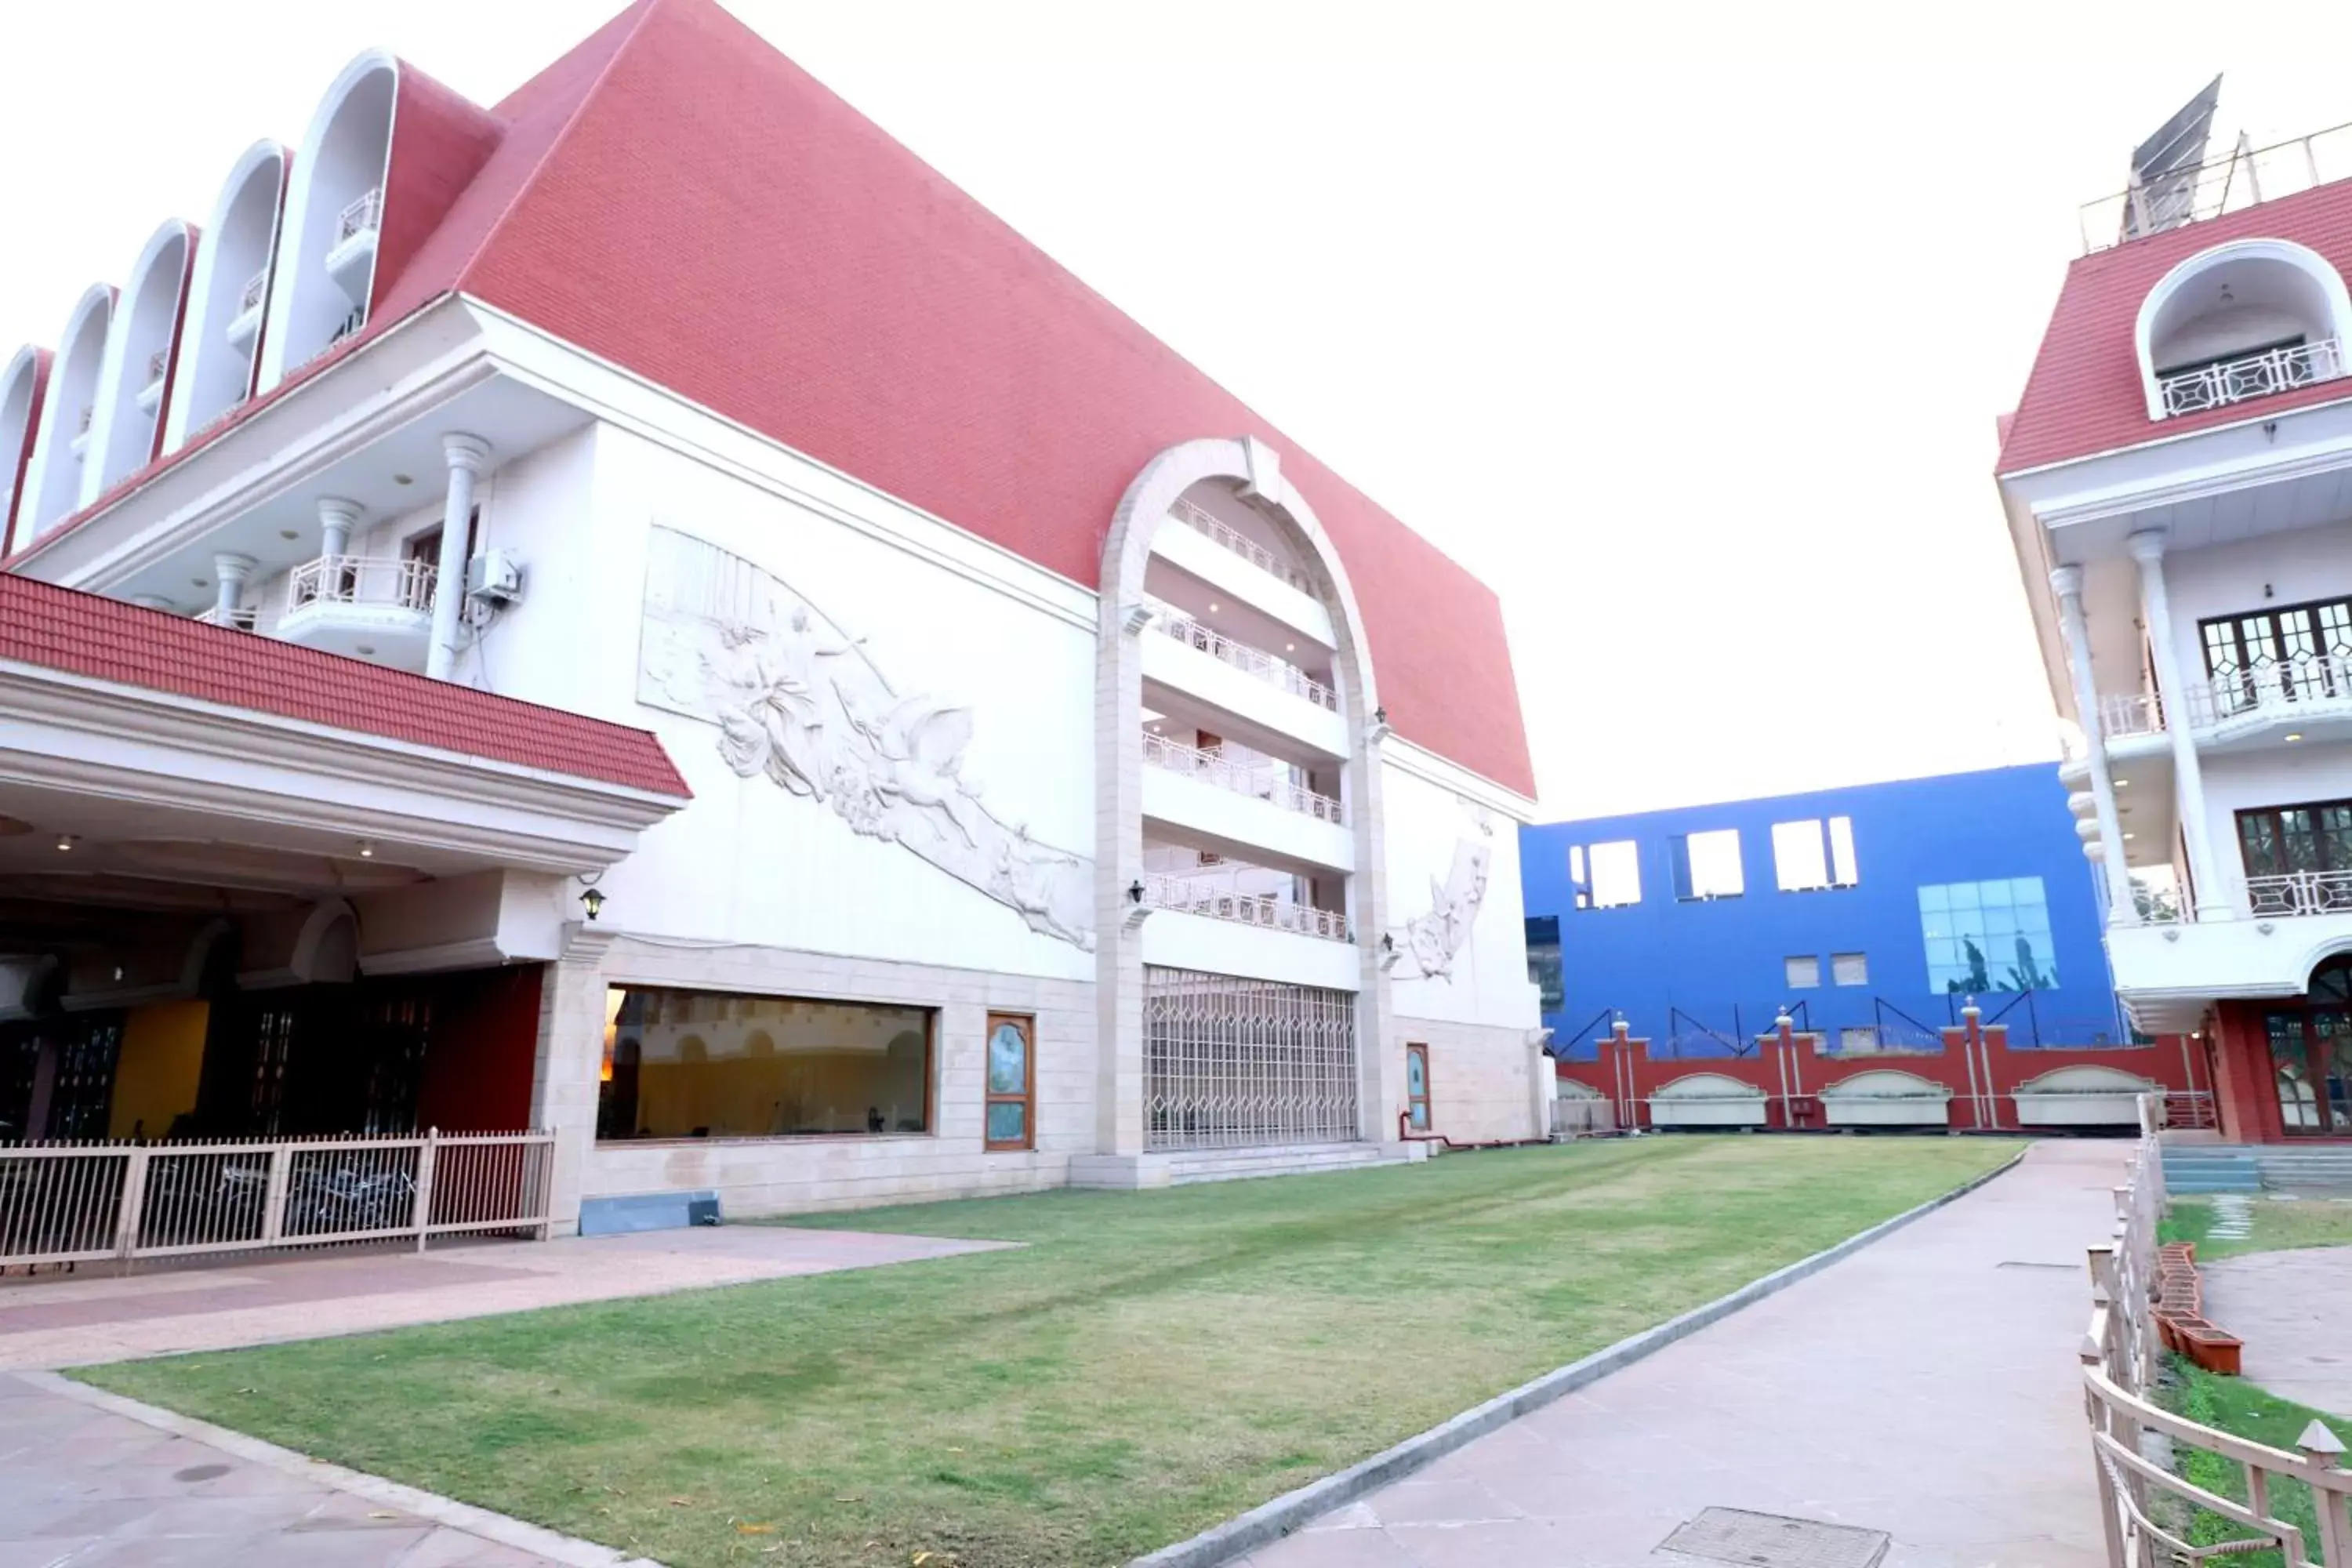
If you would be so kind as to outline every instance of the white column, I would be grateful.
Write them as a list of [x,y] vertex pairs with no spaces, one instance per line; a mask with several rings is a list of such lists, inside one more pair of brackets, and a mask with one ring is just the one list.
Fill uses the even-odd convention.
[[235,552],[220,552],[214,557],[215,585],[215,619],[222,625],[230,624],[230,614],[240,606],[244,587],[257,564],[253,557]]
[[363,514],[363,510],[357,502],[335,498],[325,498],[318,503],[322,536],[321,556],[331,561],[348,554],[351,532]]
[[476,477],[487,464],[490,449],[487,443],[470,435],[452,433],[442,437],[447,466],[447,485],[436,572],[436,587],[426,674],[430,679],[450,679],[456,659],[459,613],[463,598]]
[[2133,532],[2126,542],[2141,571],[2142,611],[2174,761],[2176,802],[2195,888],[2198,916],[2226,916],[2231,903],[2219,879],[2211,852],[2204,795],[2182,673],[2179,665],[2162,563],[2167,538],[2161,529]]
[[2109,900],[2109,924],[2138,923],[2121,835],[2119,815],[2105,748],[2099,701],[2095,679],[2081,596],[2083,574],[2078,565],[2062,565],[2051,572],[2051,584],[2059,597],[2063,637],[2066,647],[2080,726],[2085,739],[2095,817]]

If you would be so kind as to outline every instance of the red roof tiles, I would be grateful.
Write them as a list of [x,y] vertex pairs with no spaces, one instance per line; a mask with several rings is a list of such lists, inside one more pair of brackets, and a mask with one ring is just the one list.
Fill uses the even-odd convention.
[[684,799],[692,794],[651,733],[517,700],[10,574],[0,574],[0,658],[79,676]]
[[2149,419],[2134,336],[2139,308],[2149,291],[2179,261],[2221,243],[2255,237],[2286,239],[2306,246],[2347,275],[2352,277],[2352,180],[2324,185],[2081,258],[2072,264],[2003,445],[1998,471],[2011,473],[2347,396],[2346,383],[2324,383],[2247,403],[2158,420]]

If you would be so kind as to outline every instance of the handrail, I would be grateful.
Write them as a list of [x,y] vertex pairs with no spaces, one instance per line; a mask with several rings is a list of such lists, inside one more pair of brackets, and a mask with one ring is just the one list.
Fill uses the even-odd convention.
[[1352,941],[1345,913],[1317,909],[1265,894],[1243,892],[1225,884],[1226,879],[1198,879],[1155,872],[1143,878],[1144,904],[1153,909],[1267,928],[1338,942]]
[[1213,542],[1295,588],[1311,595],[1315,591],[1310,578],[1285,560],[1192,502],[1180,499],[1171,504],[1171,514]]
[[2105,249],[2149,234],[2204,221],[2277,197],[2306,190],[2352,172],[2352,121],[2257,148],[2239,144],[2230,152],[2158,177],[2153,189],[2142,184],[2083,204],[2078,213],[2085,254]]
[[1155,601],[1151,624],[1156,630],[1222,662],[1333,712],[1339,710],[1335,689],[1313,679],[1294,665],[1199,623],[1179,608]]
[[239,315],[261,307],[266,297],[269,275],[268,268],[265,268],[253,275],[246,283],[240,296]]
[[2352,871],[2315,871],[2247,878],[2246,882],[2250,915],[2256,918],[2352,912]]
[[319,603],[389,605],[419,612],[429,612],[433,606],[437,574],[436,563],[421,558],[375,558],[343,555],[319,557],[293,569],[288,579],[287,610],[289,614]]
[[159,349],[150,355],[147,365],[146,385],[151,387],[159,384],[163,380],[169,365],[169,349]]
[[376,231],[381,226],[383,190],[379,186],[370,190],[345,206],[340,215],[337,243],[341,244],[365,233]]
[[1231,762],[1218,752],[1184,746],[1168,738],[1147,731],[1142,741],[1143,762],[1173,773],[1197,777],[1232,793],[1267,801],[1286,810],[1336,825],[1343,825],[1341,802],[1293,783],[1270,763],[1256,766]]
[[2221,407],[2281,392],[2339,378],[2347,373],[2341,341],[2332,336],[2307,342],[2280,347],[2159,378],[2158,385],[2167,416]]

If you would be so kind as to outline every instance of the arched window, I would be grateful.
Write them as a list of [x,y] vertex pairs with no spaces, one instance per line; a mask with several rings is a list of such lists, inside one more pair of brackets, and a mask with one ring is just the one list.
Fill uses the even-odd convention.
[[2280,239],[2248,239],[2218,246],[2182,261],[2151,289],[2139,310],[2135,334],[2150,418],[2198,412],[2338,377],[2347,369],[2346,342],[2352,340],[2352,299],[2336,269],[2307,247]]
[[135,264],[115,315],[96,394],[90,453],[84,462],[78,504],[86,505],[152,460],[156,452],[164,398],[169,385],[195,245],[194,230],[176,218],[167,222],[152,236]]
[[0,553],[5,553],[20,545],[16,527],[17,501],[24,490],[43,405],[51,357],[45,351],[27,344],[17,352],[0,374]]
[[52,367],[36,447],[19,509],[19,545],[32,542],[77,508],[116,295],[111,285],[97,285],[81,297],[68,319],[59,352]]
[[267,311],[257,389],[264,391],[363,326],[372,295],[398,83],[398,64],[391,56],[371,50],[348,66],[327,93],[294,160]]
[[253,392],[289,166],[287,151],[276,142],[264,142],[248,150],[235,166],[212,212],[193,275],[162,449],[171,451],[245,401]]
[[2315,1004],[2352,1007],[2352,955],[2338,955],[2323,961],[2312,973],[2306,990],[2307,1000]]

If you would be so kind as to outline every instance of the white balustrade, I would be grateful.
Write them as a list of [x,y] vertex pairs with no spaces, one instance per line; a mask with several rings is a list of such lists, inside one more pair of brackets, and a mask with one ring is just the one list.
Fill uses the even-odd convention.
[[1300,591],[1312,595],[1315,591],[1310,579],[1289,562],[1195,504],[1180,499],[1171,507],[1171,515],[1217,544]]
[[1335,690],[1313,679],[1294,665],[1198,623],[1180,609],[1155,602],[1153,628],[1227,665],[1332,711],[1339,710]]
[[369,191],[344,207],[340,215],[337,243],[341,244],[363,234],[377,231],[381,225],[383,192],[380,186]]
[[2162,734],[2165,728],[2159,700],[2152,693],[2112,693],[2101,695],[2100,703],[2100,724],[2103,736],[2109,738]]
[[2158,384],[2167,415],[2179,415],[2224,406],[2264,395],[2338,378],[2345,374],[2345,360],[2340,340],[2332,337],[2275,349],[2161,378]]
[[428,614],[433,607],[436,578],[436,563],[423,559],[321,556],[294,569],[289,575],[286,611],[289,614],[318,603],[332,603],[396,607]]
[[1248,764],[1228,760],[1220,752],[1189,747],[1148,731],[1142,740],[1142,758],[1147,764],[1198,779],[1235,794],[1265,800],[1284,809],[1335,825],[1343,825],[1341,802],[1293,783],[1277,764],[1263,760]]
[[2318,704],[2340,704],[2352,712],[2352,658],[2339,653],[2325,656],[2296,658],[2204,679],[2191,686],[2188,694],[2192,727],[2203,727],[2250,715],[2285,717],[2311,714]]
[[1351,941],[1344,912],[1319,910],[1269,894],[1242,890],[1231,877],[1183,877],[1156,874],[1143,878],[1144,903],[1152,908],[1340,942]]
[[239,313],[244,314],[259,309],[265,301],[268,281],[268,272],[266,268],[252,276],[245,285],[240,297]]
[[202,624],[228,627],[232,629],[249,632],[255,629],[257,612],[253,606],[235,606],[225,611],[215,607],[208,607],[192,618]]
[[149,389],[160,386],[165,376],[169,363],[169,350],[156,350],[150,355],[147,363],[145,384]]
[[2341,913],[2352,913],[2352,871],[2308,871],[2248,878],[2247,884],[2250,914],[2255,918]]

